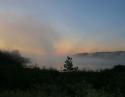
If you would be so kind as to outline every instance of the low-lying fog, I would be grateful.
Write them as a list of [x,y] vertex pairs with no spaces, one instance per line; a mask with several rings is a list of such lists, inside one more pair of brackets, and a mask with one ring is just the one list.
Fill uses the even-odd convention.
[[[71,56],[73,58],[73,62],[74,66],[78,66],[79,68],[79,69],[83,70],[81,69],[90,70],[98,70],[107,68],[111,68],[115,65],[122,64],[120,65],[125,65],[125,61],[124,58],[106,58],[90,57],[86,56],[86,57]],[[47,58],[47,60],[43,60],[42,62],[44,63],[40,64],[40,68],[41,67],[45,66],[46,68],[50,68],[50,67],[59,69],[59,70],[63,68],[63,65],[65,61],[66,57],[67,56],[63,57],[65,56],[61,57],[55,57]]]
[[125,64],[125,61],[122,59],[110,59],[102,58],[88,57],[73,57],[73,60],[74,64],[78,64],[76,65],[81,69],[94,70],[101,69],[110,68],[114,66],[115,65],[121,64]]

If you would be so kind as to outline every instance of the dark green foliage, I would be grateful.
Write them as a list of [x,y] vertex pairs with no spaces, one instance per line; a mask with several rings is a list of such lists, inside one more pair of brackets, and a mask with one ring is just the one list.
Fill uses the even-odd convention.
[[67,58],[65,62],[63,71],[67,72],[78,71],[78,67],[73,67],[73,65],[72,58],[68,56],[67,57]]
[[29,61],[28,59],[21,56],[19,52],[15,51],[17,52],[13,51],[15,52],[0,51],[0,88],[16,88],[20,86],[21,88],[21,85],[25,77],[24,74],[25,76],[24,71],[24,67],[26,67],[26,65]]
[[125,66],[121,65],[118,65],[110,69],[103,70],[99,72],[97,71],[83,71],[75,72],[78,71],[74,69],[71,57],[67,57],[66,64],[66,70],[69,72],[60,72],[56,70],[52,69],[41,69],[37,67],[29,68],[25,65],[28,61],[27,59],[23,57],[19,54],[4,52],[1,51],[0,54],[0,97],[125,97]]
[[[19,66],[20,65],[21,66],[22,66],[29,62],[30,61],[26,58],[22,57],[18,51],[9,52],[5,51],[0,51],[0,65],[11,65],[12,68],[12,65],[16,65]],[[17,64],[18,64],[18,65],[17,65]]]

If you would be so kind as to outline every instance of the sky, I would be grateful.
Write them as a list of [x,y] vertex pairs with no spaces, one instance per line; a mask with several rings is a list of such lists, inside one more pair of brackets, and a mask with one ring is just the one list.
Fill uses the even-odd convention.
[[70,55],[81,52],[85,52],[106,51],[112,51],[125,50],[125,5],[125,0],[0,0],[0,49],[5,50],[18,50],[24,55],[30,57],[37,62],[46,65],[51,66],[54,64],[49,64],[56,60],[61,61],[61,58],[65,56]]

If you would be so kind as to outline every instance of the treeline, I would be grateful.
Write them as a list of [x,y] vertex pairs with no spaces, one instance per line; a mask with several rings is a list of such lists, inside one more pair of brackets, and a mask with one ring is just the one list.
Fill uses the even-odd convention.
[[32,68],[26,65],[30,62],[30,60],[21,56],[18,52],[10,52],[0,51],[0,97],[125,97],[125,66],[121,65],[118,65],[112,68],[113,69],[109,69],[98,71],[80,71],[79,72],[78,67],[73,67],[73,65],[70,57],[67,57],[66,61],[64,65],[64,72],[62,72],[52,69],[41,69],[37,67],[32,67]]

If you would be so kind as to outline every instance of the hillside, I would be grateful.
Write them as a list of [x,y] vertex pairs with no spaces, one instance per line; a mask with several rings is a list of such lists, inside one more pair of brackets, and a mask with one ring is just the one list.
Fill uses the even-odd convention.
[[114,51],[110,52],[100,52],[86,53],[79,53],[74,55],[74,56],[81,57],[90,57],[103,58],[124,58],[125,56],[125,51]]

